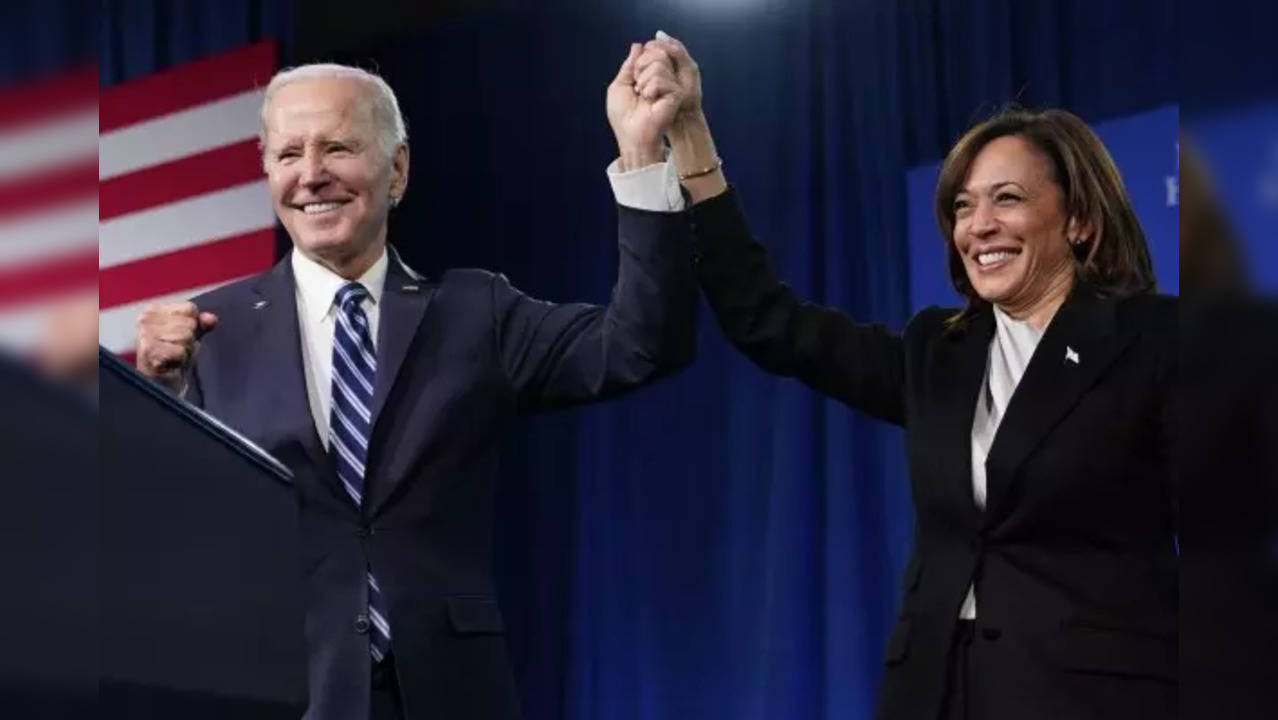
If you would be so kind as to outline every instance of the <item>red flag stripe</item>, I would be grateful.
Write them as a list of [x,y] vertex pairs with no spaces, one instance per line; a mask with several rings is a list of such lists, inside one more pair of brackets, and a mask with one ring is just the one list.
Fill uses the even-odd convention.
[[263,173],[256,139],[251,139],[102,181],[99,186],[99,216],[102,221],[148,208],[177,201],[259,179]]
[[87,158],[82,161],[36,174],[0,181],[0,219],[6,220],[19,216],[54,210],[59,206],[92,198],[97,190],[98,164],[96,158]]
[[215,283],[228,278],[253,274],[270,267],[275,258],[275,229],[264,229],[173,252],[102,269],[99,275],[99,307],[103,310],[139,300]]
[[98,100],[98,68],[94,65],[44,79],[0,90],[0,129],[8,131],[15,127],[70,114],[76,110],[91,109]]
[[104,134],[119,128],[266,85],[275,70],[276,44],[272,40],[186,64],[109,89],[100,96],[99,132]]
[[97,280],[98,261],[96,248],[89,248],[42,260],[38,262],[19,266],[0,267],[0,308],[29,304],[42,299],[92,287]]

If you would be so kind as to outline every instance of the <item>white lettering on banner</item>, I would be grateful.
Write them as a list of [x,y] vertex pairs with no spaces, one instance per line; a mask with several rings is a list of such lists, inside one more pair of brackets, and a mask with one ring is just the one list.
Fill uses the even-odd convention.
[[1176,161],[1176,170],[1175,174],[1165,176],[1166,200],[1167,207],[1177,207],[1179,198],[1179,180],[1178,176],[1179,170],[1179,142],[1175,143]]

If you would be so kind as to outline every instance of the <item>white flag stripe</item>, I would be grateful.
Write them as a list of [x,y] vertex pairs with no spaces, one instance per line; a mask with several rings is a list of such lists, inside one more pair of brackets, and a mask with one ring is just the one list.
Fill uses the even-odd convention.
[[236,277],[221,282],[200,287],[196,287],[165,295],[148,298],[132,303],[111,308],[99,314],[99,343],[108,349],[117,353],[133,350],[135,343],[136,323],[144,308],[151,303],[186,300],[241,278]]
[[0,267],[13,267],[26,264],[40,259],[64,254],[68,251],[90,248],[94,245],[98,229],[98,202],[94,199],[40,213],[0,222]]
[[265,179],[111,219],[99,225],[99,268],[107,267],[196,246],[222,238],[273,227],[275,219]]
[[101,136],[98,144],[99,179],[103,180],[255,137],[258,133],[260,105],[264,96],[264,89],[247,92],[118,129]]
[[0,181],[36,174],[42,171],[86,161],[92,158],[97,148],[98,128],[98,113],[96,107],[75,114],[61,117],[26,128],[21,128],[8,132],[0,132]]

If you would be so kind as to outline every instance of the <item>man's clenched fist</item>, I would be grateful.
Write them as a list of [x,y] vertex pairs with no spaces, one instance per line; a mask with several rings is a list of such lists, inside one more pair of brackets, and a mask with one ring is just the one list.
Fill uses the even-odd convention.
[[181,392],[184,375],[195,353],[199,338],[216,326],[217,319],[214,314],[200,311],[193,302],[183,302],[151,305],[144,310],[137,324],[137,368],[145,375],[165,385],[175,392]]
[[[606,111],[618,144],[622,171],[632,170],[664,161],[662,139],[682,104],[681,90],[670,62],[660,63],[655,61],[666,56],[653,53],[651,58],[643,58],[643,47],[636,43],[631,45],[629,53],[606,92]],[[642,72],[638,65],[641,58],[646,60]]]

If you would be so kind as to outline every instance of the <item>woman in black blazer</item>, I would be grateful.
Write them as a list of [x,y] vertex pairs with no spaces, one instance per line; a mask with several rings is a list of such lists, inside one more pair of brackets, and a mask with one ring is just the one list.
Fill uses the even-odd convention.
[[946,157],[935,196],[954,289],[967,300],[963,309],[927,308],[912,317],[901,336],[800,299],[776,275],[763,247],[753,240],[735,191],[727,186],[701,107],[698,68],[677,40],[649,42],[644,63],[670,62],[684,95],[680,118],[668,138],[690,207],[700,282],[724,332],[734,345],[769,373],[797,377],[817,391],[905,429],[917,529],[899,616],[888,643],[877,716],[894,720],[966,718],[1015,720],[1173,718],[1177,702],[1177,564],[1170,460],[1176,313],[1173,299],[1157,296],[1148,247],[1117,170],[1100,140],[1080,119],[1064,111],[1005,111],[967,131]]

